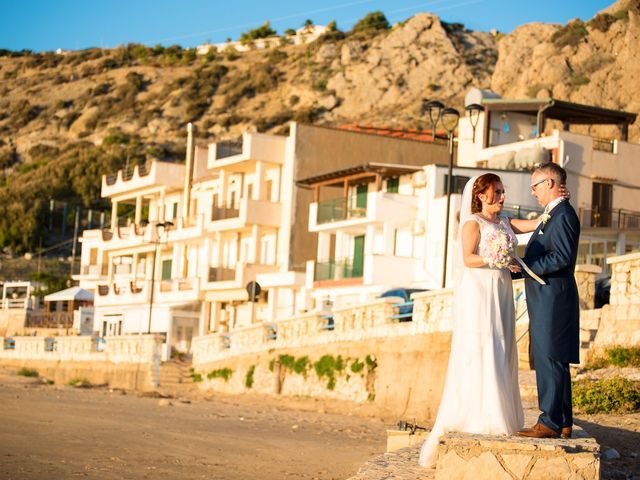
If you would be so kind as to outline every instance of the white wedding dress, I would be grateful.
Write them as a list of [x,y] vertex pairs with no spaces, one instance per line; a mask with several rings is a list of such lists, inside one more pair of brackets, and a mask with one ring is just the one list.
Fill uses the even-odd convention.
[[[515,334],[515,311],[511,277],[508,269],[468,268],[459,262],[460,271],[454,287],[453,308],[453,331],[450,355],[444,390],[435,424],[421,450],[419,461],[420,465],[433,468],[436,462],[439,439],[446,432],[453,431],[483,434],[512,434],[523,427],[523,412],[518,383],[518,367]],[[468,221],[476,221],[480,227],[480,244],[493,229],[502,229],[516,240],[507,218],[501,218],[500,224],[494,224],[477,215],[470,215],[470,208],[467,215],[461,215],[461,226]]]

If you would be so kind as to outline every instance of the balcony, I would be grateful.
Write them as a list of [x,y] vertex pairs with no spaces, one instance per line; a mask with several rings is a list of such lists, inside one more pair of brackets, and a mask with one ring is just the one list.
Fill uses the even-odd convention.
[[256,279],[257,275],[276,273],[278,269],[276,265],[253,264],[251,263],[237,262],[234,268],[214,266],[210,267],[209,271],[208,282],[209,282],[205,288],[209,290],[244,289],[247,283]]
[[224,207],[213,207],[212,212],[211,221],[208,226],[209,231],[232,230],[240,230],[248,226],[255,225],[278,228],[281,223],[281,204],[277,202],[260,201],[247,198],[241,198],[239,208],[234,208],[230,206]]
[[165,162],[155,160],[142,165],[136,165],[132,167],[118,171],[117,173],[109,175],[104,175],[102,179],[102,197],[108,197],[156,186],[165,186],[169,188],[182,188],[184,179],[184,164]]
[[623,209],[618,209],[602,210],[597,207],[591,208],[579,208],[579,215],[580,221],[583,228],[604,228],[616,230],[640,230],[640,212]]
[[365,232],[366,225],[372,223],[411,223],[417,213],[418,197],[411,195],[407,195],[385,192],[376,192],[367,194],[366,207],[355,206],[355,199],[342,197],[310,204],[309,213],[309,232],[329,232],[344,229],[352,234],[361,234]]
[[26,316],[25,328],[73,328],[73,312],[56,312],[34,311],[29,311]]
[[363,264],[355,265],[351,259],[341,259],[337,260],[331,260],[327,262],[319,262],[315,264],[314,281],[318,282],[359,278],[363,277]]
[[502,211],[502,215],[506,216],[510,218],[521,219],[529,219],[536,218],[543,213],[543,209],[527,207],[520,205],[505,205]]
[[345,220],[355,218],[361,218],[366,217],[367,213],[366,207],[355,207],[348,205],[351,203],[348,198],[341,197],[324,201],[318,203],[317,212],[317,224],[321,224],[326,223]]
[[160,295],[156,298],[160,301],[185,302],[200,300],[199,278],[195,277],[193,278],[183,278],[167,280],[163,280],[155,283],[156,292]]
[[264,161],[276,164],[282,164],[285,158],[285,154],[287,137],[270,135],[257,133],[245,133],[242,137],[241,141],[225,141],[209,144],[208,151],[207,165],[209,169],[225,168],[234,165],[234,171],[256,168],[250,164],[254,161]]
[[234,218],[238,218],[240,215],[240,209],[231,207],[215,207],[215,205],[212,209],[211,220],[212,221],[224,220]]
[[103,264],[99,265],[97,264],[95,265],[82,265],[80,269],[80,273],[83,277],[98,278],[102,277],[107,275],[108,271],[108,264]]
[[208,280],[210,282],[227,281],[234,280],[236,272],[235,267],[234,269],[221,267],[209,267]]

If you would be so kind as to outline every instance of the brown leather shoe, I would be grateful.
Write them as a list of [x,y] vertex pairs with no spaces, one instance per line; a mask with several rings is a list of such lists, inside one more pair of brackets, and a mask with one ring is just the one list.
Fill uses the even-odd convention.
[[572,436],[572,427],[563,427],[561,433],[561,437],[564,439],[570,439]]
[[540,423],[536,423],[533,427],[520,430],[516,433],[520,436],[534,438],[559,438],[561,434],[553,430]]

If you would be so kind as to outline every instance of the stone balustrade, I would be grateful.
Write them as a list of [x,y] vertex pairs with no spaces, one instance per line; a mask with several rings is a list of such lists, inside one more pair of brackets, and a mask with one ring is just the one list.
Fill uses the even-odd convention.
[[578,291],[581,310],[587,310],[595,308],[595,284],[596,276],[602,272],[602,268],[596,265],[576,265],[575,275]]
[[7,342],[4,338],[0,338],[0,359],[15,360],[31,360],[78,362],[97,362],[150,364],[159,358],[162,341],[162,337],[158,335],[139,335],[137,336],[121,336],[107,337],[104,341],[85,336],[35,337],[12,337],[12,342]]
[[640,303],[640,252],[636,252],[631,254],[607,258],[607,262],[611,267],[612,275],[611,282],[610,305],[626,305],[634,303]]

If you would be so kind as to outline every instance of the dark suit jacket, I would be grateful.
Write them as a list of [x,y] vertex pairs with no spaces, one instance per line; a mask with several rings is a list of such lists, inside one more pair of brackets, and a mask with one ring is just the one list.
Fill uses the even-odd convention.
[[530,269],[545,281],[547,285],[542,285],[525,274],[525,286],[530,323],[530,333],[533,350],[549,356],[558,361],[569,363],[579,363],[579,297],[574,274],[580,233],[580,224],[575,211],[568,201],[563,201],[551,211],[549,219],[545,225],[540,224],[531,236],[525,252],[524,261]]

